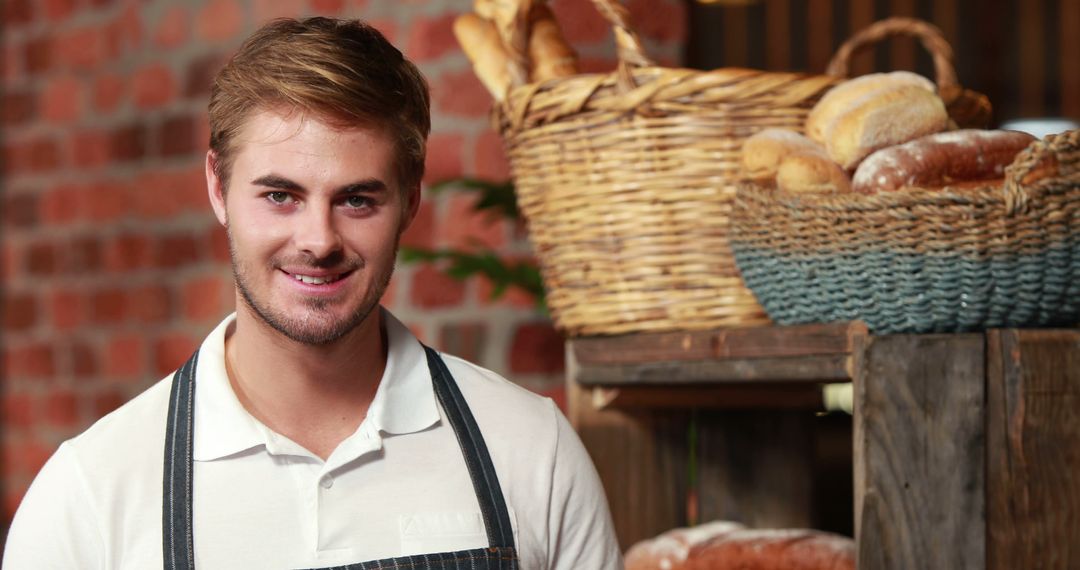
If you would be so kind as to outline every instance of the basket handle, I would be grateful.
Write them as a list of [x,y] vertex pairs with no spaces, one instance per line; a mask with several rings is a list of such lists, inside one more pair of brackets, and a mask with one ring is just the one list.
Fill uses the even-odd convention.
[[1018,154],[1012,163],[1006,168],[1004,189],[1006,210],[1010,215],[1025,209],[1029,199],[1029,188],[1036,186],[1042,181],[1076,177],[1080,172],[1080,130],[1072,130],[1058,134],[1048,135],[1044,139],[1034,142]]
[[[629,12],[618,0],[592,0],[594,6],[613,28],[619,65],[620,87],[634,88],[631,71],[635,68],[654,66],[654,62],[646,55],[640,39],[631,26]],[[508,37],[505,43],[512,60],[523,63],[528,61],[527,50],[530,29],[528,13],[534,2],[543,2],[548,0],[517,0],[518,11]]]
[[850,70],[850,61],[853,55],[887,38],[894,36],[912,36],[918,39],[922,45],[932,56],[939,92],[958,87],[958,81],[955,69],[952,63],[953,51],[940,29],[924,21],[911,18],[893,17],[876,22],[858,32],[841,45],[826,68],[826,74],[838,78],[846,78]]

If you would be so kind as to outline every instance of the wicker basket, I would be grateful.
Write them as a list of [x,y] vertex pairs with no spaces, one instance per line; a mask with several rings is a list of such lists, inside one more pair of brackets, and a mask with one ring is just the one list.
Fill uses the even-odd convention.
[[728,241],[728,227],[741,164],[739,152],[743,139],[766,127],[800,128],[810,107],[835,80],[828,77],[734,69],[706,72],[658,67],[646,57],[621,5],[611,0],[593,0],[597,8],[614,27],[620,64],[613,73],[581,75],[513,88],[497,114],[506,147],[519,200],[548,291],[548,301],[555,324],[570,336],[757,325],[768,323],[763,310],[740,279]]

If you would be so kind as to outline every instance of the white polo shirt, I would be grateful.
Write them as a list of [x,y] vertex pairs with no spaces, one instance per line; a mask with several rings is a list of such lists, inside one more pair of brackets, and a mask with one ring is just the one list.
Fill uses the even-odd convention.
[[[405,326],[384,310],[388,342],[388,364],[366,419],[325,461],[268,428],[244,410],[229,385],[224,366],[224,335],[236,316],[227,317],[203,342],[197,365],[194,407],[194,543],[197,568],[319,568],[408,555],[488,547],[487,535],[459,444],[436,399],[423,347]],[[162,567],[162,510],[163,446],[172,374],[79,435],[62,444],[35,479],[12,522],[4,555],[4,570],[63,568],[153,569]],[[593,465],[572,428],[550,399],[540,397],[484,369],[457,358],[443,355],[485,438],[510,514],[522,569],[615,569],[623,566],[603,491]]]

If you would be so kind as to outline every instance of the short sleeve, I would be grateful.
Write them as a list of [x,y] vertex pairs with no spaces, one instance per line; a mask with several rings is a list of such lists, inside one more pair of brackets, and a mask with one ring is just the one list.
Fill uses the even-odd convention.
[[15,515],[6,542],[2,566],[6,570],[91,568],[104,568],[105,562],[104,544],[95,512],[88,493],[88,486],[71,447],[65,442],[42,468],[24,497]]

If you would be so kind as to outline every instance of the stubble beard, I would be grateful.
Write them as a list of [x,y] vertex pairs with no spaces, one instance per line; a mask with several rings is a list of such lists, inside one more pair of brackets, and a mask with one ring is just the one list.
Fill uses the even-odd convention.
[[[305,319],[291,318],[256,298],[252,292],[245,269],[239,262],[231,232],[227,228],[229,247],[235,283],[246,305],[266,324],[294,342],[315,346],[325,346],[340,340],[364,322],[376,307],[388,287],[394,271],[398,248],[398,237],[394,237],[393,260],[384,274],[376,276],[372,288],[368,290],[360,304],[350,315],[328,325],[322,324],[332,318],[327,308],[333,300],[317,298],[304,299],[303,303],[312,312],[317,314]],[[361,259],[350,265],[352,272],[364,271],[366,265]],[[327,263],[311,259],[308,265],[316,267]],[[279,264],[271,259],[270,268],[277,272]]]

